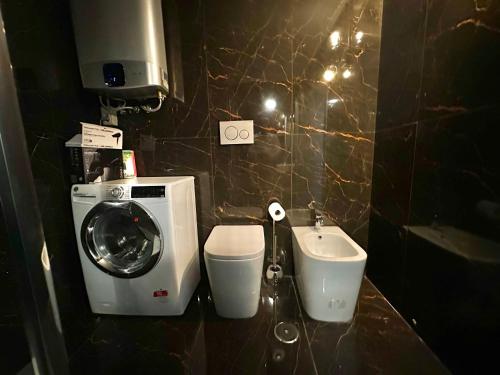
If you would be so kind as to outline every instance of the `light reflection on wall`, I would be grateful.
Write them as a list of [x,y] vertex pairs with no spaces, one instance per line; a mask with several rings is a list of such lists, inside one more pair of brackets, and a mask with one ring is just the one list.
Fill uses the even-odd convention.
[[331,46],[332,49],[335,49],[339,47],[341,38],[340,36],[340,32],[339,31],[335,31],[331,33],[329,39]]
[[334,79],[336,74],[335,71],[329,68],[328,68],[324,71],[323,75],[323,79],[327,82],[331,82]]
[[273,98],[267,98],[264,103],[264,107],[266,111],[271,112],[275,110],[276,110],[277,104],[276,100]]

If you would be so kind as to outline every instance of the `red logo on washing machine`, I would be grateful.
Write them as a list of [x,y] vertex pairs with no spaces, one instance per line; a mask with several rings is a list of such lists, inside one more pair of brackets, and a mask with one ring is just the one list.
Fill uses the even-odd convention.
[[167,297],[168,295],[168,290],[164,290],[160,289],[161,290],[157,290],[153,292],[153,297]]

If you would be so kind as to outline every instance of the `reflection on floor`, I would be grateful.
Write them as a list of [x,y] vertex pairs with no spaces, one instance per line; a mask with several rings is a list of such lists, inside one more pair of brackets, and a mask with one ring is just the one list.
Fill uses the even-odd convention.
[[[286,277],[280,281],[276,289],[270,284],[263,283],[259,311],[254,318],[242,320],[231,320],[218,317],[210,299],[208,287],[201,285],[183,317],[156,318],[103,316],[95,333],[77,352],[71,360],[72,374],[332,374],[336,373],[351,374],[383,373],[406,374],[444,374],[449,373],[427,347],[368,280],[364,279],[355,319],[351,324],[341,324],[318,322],[309,318],[302,311],[293,279]],[[282,344],[274,337],[274,325],[281,321],[295,323],[299,329],[299,340],[292,344]],[[279,297],[273,300],[275,291]]]

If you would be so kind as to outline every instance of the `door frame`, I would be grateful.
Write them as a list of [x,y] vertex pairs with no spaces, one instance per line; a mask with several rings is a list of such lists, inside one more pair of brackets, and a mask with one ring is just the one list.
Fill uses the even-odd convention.
[[[25,137],[22,119],[20,112],[16,87],[5,31],[0,34],[0,201],[9,241],[8,248],[14,275],[17,286],[18,300],[23,318],[23,323],[31,355],[32,364],[35,374],[69,374],[68,359],[63,336],[59,323],[57,305],[51,279],[50,263],[47,256],[43,229]],[[0,8],[0,23],[3,27],[3,16]]]

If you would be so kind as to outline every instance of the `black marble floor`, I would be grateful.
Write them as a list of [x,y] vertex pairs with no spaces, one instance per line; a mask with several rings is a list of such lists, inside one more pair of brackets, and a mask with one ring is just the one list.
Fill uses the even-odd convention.
[[[376,374],[444,374],[448,372],[430,350],[366,278],[363,282],[355,318],[351,324],[339,324],[319,322],[310,319],[302,311],[293,280],[287,277],[280,281],[275,291],[274,286],[263,283],[259,311],[252,319],[236,320],[224,319],[217,316],[206,285],[199,287],[185,314],[181,317],[161,318],[119,317],[103,316],[93,335],[75,354],[71,360],[72,374]],[[274,324],[281,321],[293,322],[299,329],[299,340],[292,344],[283,344],[274,337]],[[275,300],[272,295],[276,292],[279,297]]]

